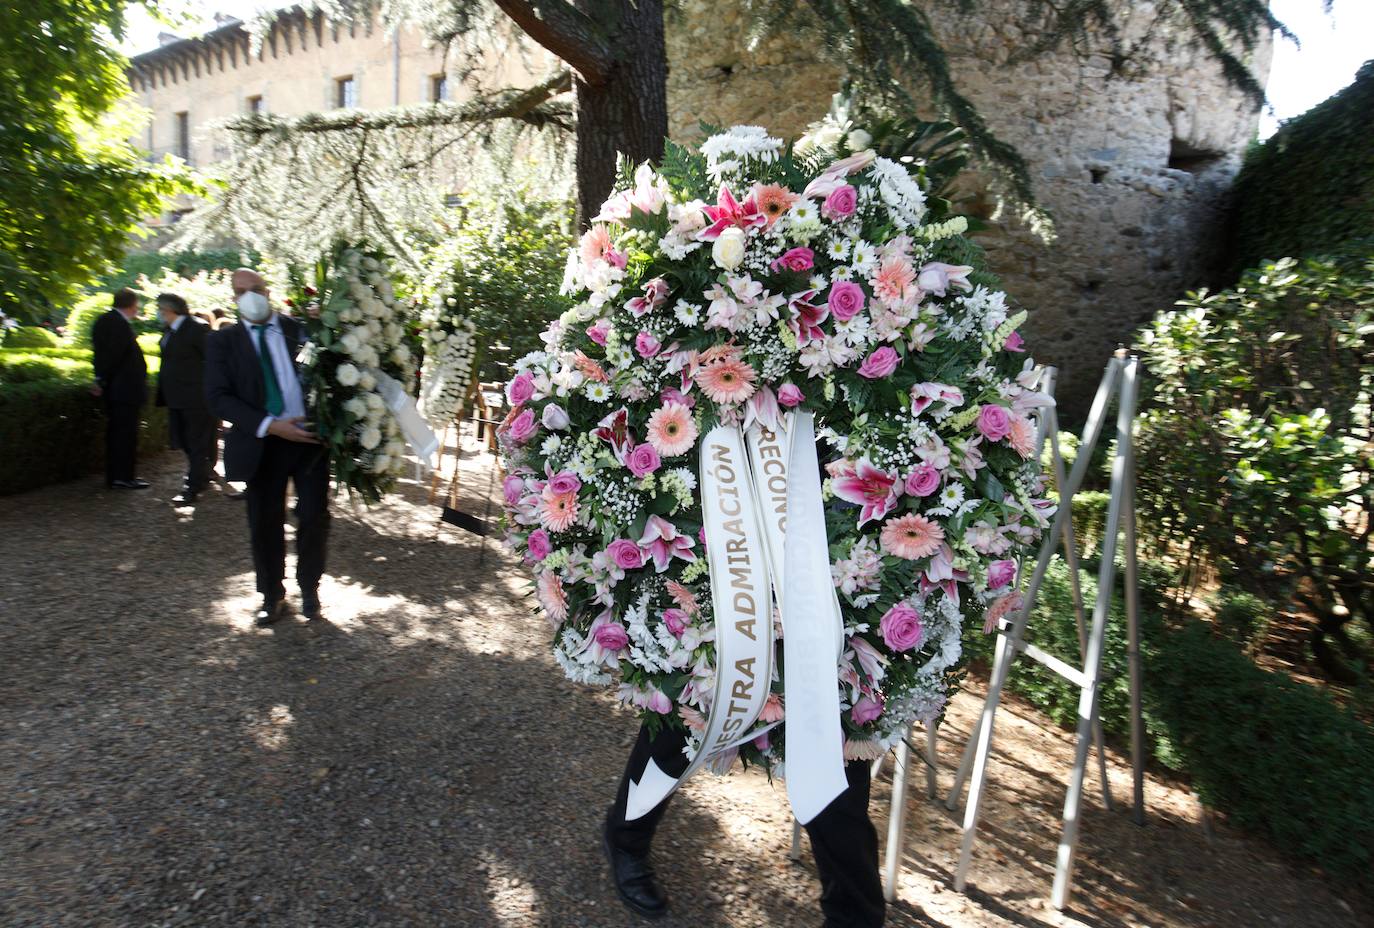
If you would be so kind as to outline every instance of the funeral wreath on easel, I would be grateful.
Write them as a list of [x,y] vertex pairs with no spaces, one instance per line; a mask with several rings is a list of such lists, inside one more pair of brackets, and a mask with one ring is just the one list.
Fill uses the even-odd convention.
[[880,756],[912,721],[940,717],[959,667],[961,629],[993,620],[1016,606],[1016,556],[1037,539],[1053,512],[1035,455],[1034,411],[1049,402],[1017,331],[1026,314],[1012,311],[984,272],[953,259],[969,254],[965,219],[933,219],[919,170],[860,149],[863,133],[814,133],[793,147],[755,127],[736,127],[708,138],[696,152],[668,143],[662,166],[629,168],[568,259],[563,289],[575,304],[544,332],[545,349],[522,358],[506,390],[512,408],[500,430],[509,545],[532,567],[539,603],[554,628],[554,655],[570,679],[617,686],[620,699],[641,709],[648,724],[686,729],[690,764],[683,777],[671,778],[652,765],[630,794],[629,816],[644,814],[699,767],[727,770],[736,757],[782,770],[796,816],[805,823],[845,787],[843,763]]

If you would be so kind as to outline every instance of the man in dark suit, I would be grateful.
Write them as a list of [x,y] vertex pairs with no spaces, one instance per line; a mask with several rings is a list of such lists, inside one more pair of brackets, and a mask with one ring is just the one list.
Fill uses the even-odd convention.
[[149,483],[135,476],[140,410],[147,397],[146,364],[130,321],[139,315],[139,297],[133,290],[124,288],[113,295],[113,309],[96,319],[91,335],[95,384],[90,392],[103,398],[106,414],[106,487],[118,489],[146,489]]
[[173,498],[173,504],[190,506],[209,483],[211,445],[217,438],[213,419],[205,402],[205,361],[208,327],[190,314],[186,301],[175,293],[163,293],[156,298],[159,314],[166,328],[161,340],[161,365],[158,378],[157,405],[167,407],[171,447],[181,449],[187,457],[187,470],[181,493]]
[[210,414],[232,424],[224,442],[226,479],[245,482],[250,536],[258,589],[264,599],[255,619],[260,627],[273,624],[285,616],[285,548],[286,490],[288,481],[294,482],[297,498],[297,578],[301,591],[303,615],[312,620],[322,617],[317,587],[324,572],[328,529],[329,462],[327,452],[306,421],[305,392],[293,362],[307,336],[301,323],[271,311],[266,284],[254,270],[238,269],[230,278],[241,321],[210,334],[207,353],[206,394]]

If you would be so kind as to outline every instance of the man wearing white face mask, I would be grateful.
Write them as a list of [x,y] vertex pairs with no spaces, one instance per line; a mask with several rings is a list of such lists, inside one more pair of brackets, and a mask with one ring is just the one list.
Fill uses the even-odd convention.
[[297,499],[297,578],[301,591],[302,613],[311,620],[321,618],[318,585],[324,570],[328,527],[329,462],[327,453],[306,420],[305,395],[293,360],[308,336],[300,322],[271,311],[266,283],[258,273],[246,268],[235,271],[230,279],[241,321],[212,333],[208,343],[206,365],[206,394],[210,412],[233,425],[223,443],[226,479],[247,482],[245,493],[257,587],[264,600],[255,620],[259,626],[271,625],[285,616],[285,549],[286,491],[288,482],[294,483]]

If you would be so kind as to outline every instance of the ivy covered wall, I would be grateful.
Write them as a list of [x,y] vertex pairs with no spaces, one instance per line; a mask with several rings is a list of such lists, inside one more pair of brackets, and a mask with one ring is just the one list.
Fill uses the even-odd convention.
[[1363,65],[1352,85],[1283,126],[1268,140],[1251,150],[1233,188],[1235,215],[1232,268],[1235,274],[1266,259],[1333,254],[1363,248],[1374,253],[1374,59]]

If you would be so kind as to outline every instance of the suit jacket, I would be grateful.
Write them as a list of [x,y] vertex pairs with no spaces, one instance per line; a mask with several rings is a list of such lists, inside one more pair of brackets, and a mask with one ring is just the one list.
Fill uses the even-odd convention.
[[161,348],[161,365],[158,376],[157,405],[178,409],[202,411],[206,409],[205,384],[205,373],[208,326],[191,316],[186,316],[175,330],[170,330],[164,337]]
[[117,310],[112,309],[97,319],[92,330],[93,365],[96,381],[101,387],[107,402],[141,405],[147,399],[147,370],[145,360],[130,322]]
[[[261,459],[264,440],[257,437],[258,428],[266,416],[266,390],[260,359],[252,340],[251,328],[239,322],[210,333],[207,345],[205,388],[207,405],[213,415],[233,425],[225,437],[224,452],[226,475],[229,480],[246,481],[256,473]],[[277,315],[289,352],[294,357],[307,338],[304,326],[290,317]]]

